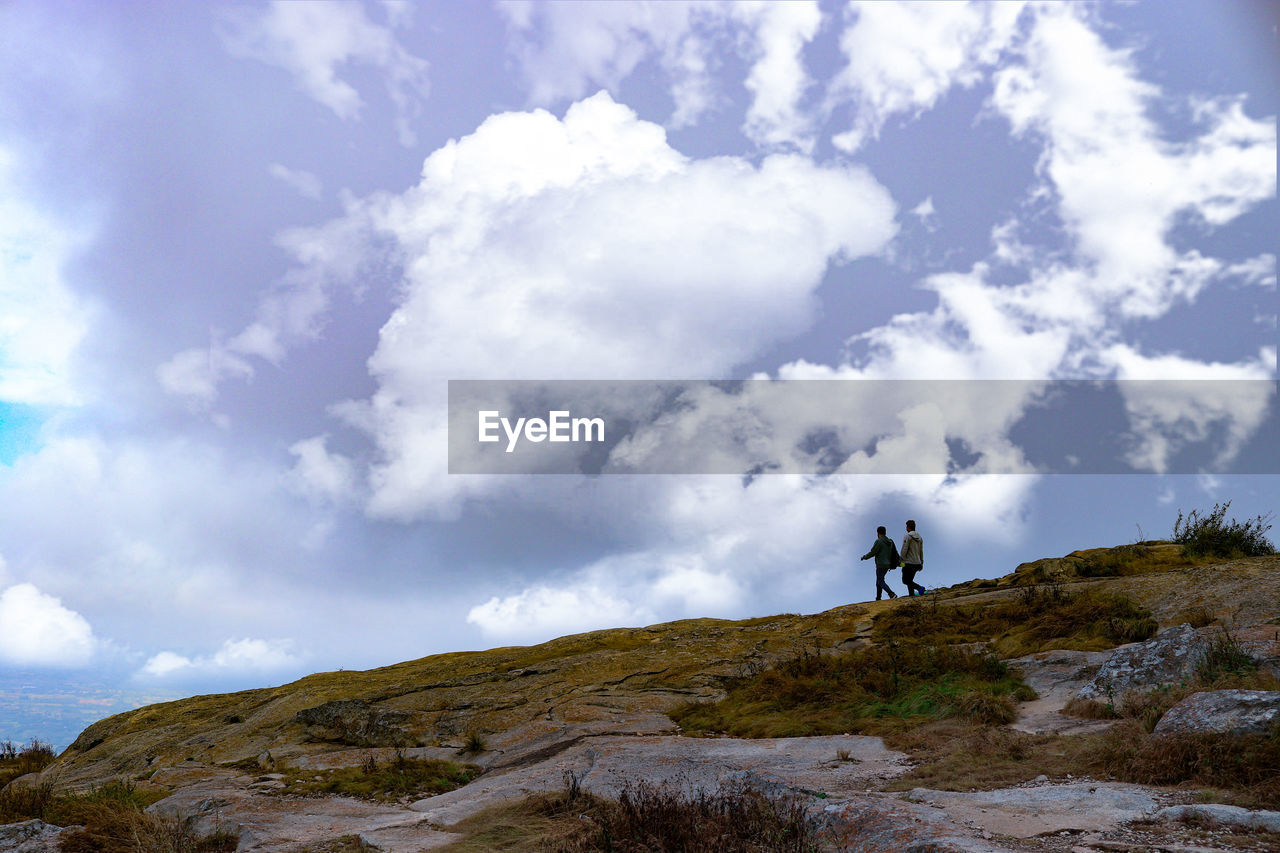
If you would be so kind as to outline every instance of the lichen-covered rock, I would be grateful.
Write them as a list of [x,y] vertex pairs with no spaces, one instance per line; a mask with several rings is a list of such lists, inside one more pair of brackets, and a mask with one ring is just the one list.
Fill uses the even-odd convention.
[[295,721],[307,725],[307,736],[315,740],[336,742],[355,746],[382,747],[413,746],[416,739],[411,729],[413,715],[404,711],[380,709],[363,700],[337,700],[300,711],[295,715]]
[[0,853],[56,853],[59,849],[58,840],[64,829],[35,819],[12,824],[0,825]]
[[1101,701],[1116,701],[1127,689],[1145,690],[1190,679],[1208,647],[1206,641],[1187,623],[1161,632],[1149,640],[1118,648],[1102,666],[1093,680],[1082,687],[1077,695],[1082,699]]
[[1193,733],[1265,734],[1280,721],[1280,691],[1238,690],[1201,691],[1188,696],[1166,712],[1154,729],[1154,734]]

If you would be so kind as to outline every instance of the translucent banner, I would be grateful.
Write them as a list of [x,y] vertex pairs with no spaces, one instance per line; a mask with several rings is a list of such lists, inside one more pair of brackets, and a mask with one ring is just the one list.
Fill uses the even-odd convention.
[[1098,474],[1143,473],[1276,474],[1280,468],[1280,431],[1277,419],[1277,384],[1274,380],[1046,381],[998,380],[954,381],[932,380],[452,380],[448,388],[448,450],[450,474],[723,474],[750,477],[772,474]]

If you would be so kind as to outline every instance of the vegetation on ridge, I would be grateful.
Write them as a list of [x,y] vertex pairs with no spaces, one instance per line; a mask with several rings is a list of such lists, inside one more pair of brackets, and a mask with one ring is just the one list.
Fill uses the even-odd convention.
[[1016,594],[1000,600],[965,605],[940,603],[936,597],[917,597],[879,615],[875,620],[875,639],[880,642],[901,638],[912,638],[914,642],[943,644],[962,643],[987,643],[1002,657],[1017,657],[1048,649],[1102,650],[1153,636],[1158,626],[1150,611],[1128,598],[1091,589],[1071,593],[1058,585],[1023,587]]
[[843,653],[818,655],[809,652],[737,679],[729,685],[727,695],[718,702],[687,704],[673,710],[670,716],[688,732],[725,733],[745,737],[805,736],[854,732],[872,733],[885,730],[883,722],[969,716],[993,723],[1007,723],[1015,717],[1014,702],[1036,696],[1004,663],[990,655],[947,646],[889,641]]
[[1243,523],[1233,519],[1228,523],[1224,517],[1232,501],[1216,503],[1212,510],[1203,515],[1194,509],[1185,517],[1180,509],[1173,530],[1173,538],[1188,556],[1209,556],[1229,559],[1244,556],[1262,556],[1276,553],[1275,547],[1265,535],[1271,527],[1272,514],[1260,515]]

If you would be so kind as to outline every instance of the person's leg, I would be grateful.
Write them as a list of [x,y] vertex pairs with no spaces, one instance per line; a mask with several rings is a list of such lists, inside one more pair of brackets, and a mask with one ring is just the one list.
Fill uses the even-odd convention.
[[877,600],[881,600],[882,591],[887,593],[891,599],[897,597],[896,593],[887,585],[885,578],[888,568],[877,567],[876,571],[877,585]]
[[919,564],[905,564],[903,567],[903,579],[907,586],[909,596],[914,595],[922,595],[924,592],[924,587],[914,582],[915,574],[923,567]]

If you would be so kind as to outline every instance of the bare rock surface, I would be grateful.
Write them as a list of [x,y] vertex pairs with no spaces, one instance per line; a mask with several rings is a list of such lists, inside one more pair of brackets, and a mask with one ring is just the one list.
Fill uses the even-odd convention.
[[1109,721],[1081,719],[1064,715],[1061,711],[1065,704],[1096,676],[1100,668],[1112,655],[1110,651],[1092,652],[1068,650],[1051,650],[1011,660],[1008,662],[1038,694],[1038,699],[1019,704],[1017,720],[1010,727],[1031,734],[1078,734],[1106,729],[1110,725]]
[[1161,718],[1154,730],[1154,734],[1194,733],[1267,734],[1280,718],[1280,691],[1242,690],[1200,691],[1186,697],[1171,708]]
[[1185,804],[1166,807],[1159,810],[1154,816],[1158,821],[1203,822],[1215,827],[1249,831],[1261,831],[1280,834],[1280,811],[1252,811],[1240,807],[1218,804]]
[[425,814],[434,824],[451,825],[495,804],[536,792],[563,789],[567,772],[577,777],[585,791],[616,798],[626,783],[677,784],[687,792],[714,791],[727,780],[744,778],[780,784],[790,789],[838,796],[863,792],[907,770],[904,754],[888,750],[879,738],[843,735],[805,738],[759,739],[658,737],[601,737],[579,743],[544,761],[485,776],[463,788],[413,803],[410,807]]
[[966,793],[913,789],[907,797],[912,801],[945,807],[952,819],[979,823],[991,833],[1019,838],[1025,838],[1064,831],[1080,832],[1110,829],[1121,823],[1149,817],[1159,809],[1159,803],[1150,791],[1139,786],[1116,783],[1084,782]]
[[39,820],[30,820],[17,823],[0,825],[0,853],[58,853],[58,839],[65,829]]
[[[197,827],[204,832],[227,828],[240,834],[240,851],[291,851],[301,846],[322,844],[344,836],[378,832],[393,828],[412,827],[415,833],[431,840],[435,834],[448,841],[452,836],[435,832],[423,824],[422,817],[400,806],[379,804],[346,797],[295,797],[268,793],[251,788],[254,778],[226,770],[183,787],[149,808],[154,813],[196,817]],[[380,849],[413,850],[426,848],[405,846]]]
[[1121,646],[1114,650],[1091,681],[1085,684],[1077,694],[1080,698],[1102,701],[1117,699],[1127,690],[1145,690],[1191,678],[1196,666],[1208,648],[1207,643],[1189,623],[1164,630],[1148,640]]

